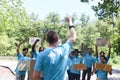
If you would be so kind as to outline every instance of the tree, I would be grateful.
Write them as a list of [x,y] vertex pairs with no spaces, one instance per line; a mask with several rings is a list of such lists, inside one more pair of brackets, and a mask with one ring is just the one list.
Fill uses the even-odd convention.
[[[22,30],[18,30],[23,28],[24,28],[24,29],[29,27],[30,19],[27,13],[26,12],[26,11],[22,4],[24,3],[20,0],[1,0],[0,3],[0,36],[3,37],[5,37],[7,39],[6,42],[5,41],[2,45],[5,47],[0,47],[0,50],[3,50],[1,51],[2,53],[0,54],[4,54],[3,53],[7,55],[8,54],[12,54],[9,52],[13,52],[10,50],[13,50],[15,47],[15,43],[16,41],[15,42],[16,39],[21,40],[19,39],[23,37],[20,36],[25,36],[20,34],[22,33],[20,32],[24,32],[24,34],[25,34],[27,33]],[[4,40],[4,38],[2,38],[0,41],[0,42]]]

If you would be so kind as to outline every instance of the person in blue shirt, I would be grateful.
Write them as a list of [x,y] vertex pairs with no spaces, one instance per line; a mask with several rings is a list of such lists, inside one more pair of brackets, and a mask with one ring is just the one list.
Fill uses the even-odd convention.
[[[19,49],[22,43],[21,41],[18,45],[16,50],[17,52],[18,61],[20,62],[21,61],[30,61],[31,59],[31,58],[26,56],[28,52],[28,48],[23,48],[23,53],[20,52]],[[23,71],[18,69],[18,64],[15,70],[16,74],[16,80],[24,80],[26,75],[25,75],[27,70],[25,70]]]
[[[95,69],[95,65],[94,67],[96,60],[96,59],[93,55],[92,57],[92,52],[93,52],[92,48],[87,48],[87,52],[85,54],[83,51],[83,43],[82,46],[82,53],[83,59],[83,63],[86,64],[87,70],[83,70],[82,75],[82,80],[86,80],[90,80],[91,78],[92,73],[94,73]],[[87,79],[86,78],[86,73],[87,75]]]
[[80,70],[75,70],[73,66],[75,64],[82,64],[83,59],[81,59],[83,58],[79,56],[80,51],[78,49],[74,49],[72,57],[70,58],[72,66],[71,64],[70,73],[71,73],[70,77],[70,80],[80,80],[80,76],[81,72]]
[[40,52],[44,50],[44,47],[42,46],[40,46],[38,52],[35,48],[35,47],[37,43],[38,41],[39,43],[39,39],[36,39],[36,40],[32,46],[32,50],[33,58],[37,58],[37,56]]
[[[112,73],[112,69],[110,72],[98,69],[96,71],[97,76],[97,80],[108,80],[108,76],[107,78],[109,72],[110,76]],[[100,63],[97,57],[97,59],[98,63],[103,64],[107,64],[107,58],[104,56],[100,56]]]
[[67,62],[68,66],[67,72],[68,76],[68,80],[71,80],[71,72],[70,71],[72,67],[72,63],[71,60],[73,53],[73,51],[71,51],[69,55],[68,62],[67,60],[68,64]]
[[34,73],[33,74],[34,80],[38,80],[39,78],[39,76],[42,70],[44,74],[44,80],[66,80],[67,74],[67,65],[68,57],[71,51],[73,42],[76,40],[76,33],[74,27],[72,23],[72,18],[68,17],[65,18],[65,19],[69,24],[70,38],[68,38],[68,40],[63,44],[59,46],[58,43],[59,38],[57,32],[53,30],[51,30],[47,33],[46,40],[49,44],[49,48],[48,48],[43,51],[37,56],[35,65],[34,69]]
[[[38,41],[39,43],[39,39],[36,39],[33,45],[32,46],[32,54],[33,58],[31,58],[35,60],[37,57],[39,53],[40,55],[40,52],[44,50],[44,47],[42,46],[40,46],[38,52],[35,47],[37,43]],[[39,77],[39,80],[43,80],[43,74],[42,71]]]
[[106,63],[108,63],[110,57],[111,51],[111,45],[107,46],[109,47],[109,49],[107,57],[104,51],[100,51],[99,55],[100,54],[98,57],[98,46],[96,44],[95,48],[96,46],[96,56],[98,59],[98,63],[100,63],[101,59],[100,61],[100,56],[105,56],[107,60],[106,59]]

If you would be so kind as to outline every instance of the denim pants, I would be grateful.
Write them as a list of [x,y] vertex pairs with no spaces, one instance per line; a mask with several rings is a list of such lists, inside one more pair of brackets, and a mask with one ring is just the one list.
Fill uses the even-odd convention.
[[[91,70],[91,68],[87,68],[87,70],[83,70],[82,76],[82,80],[90,80],[91,76],[92,71],[91,73],[92,68]],[[86,73],[87,75],[87,79],[85,79],[86,77]]]
[[16,76],[16,80],[24,80],[25,79],[25,75],[21,75],[17,74]]

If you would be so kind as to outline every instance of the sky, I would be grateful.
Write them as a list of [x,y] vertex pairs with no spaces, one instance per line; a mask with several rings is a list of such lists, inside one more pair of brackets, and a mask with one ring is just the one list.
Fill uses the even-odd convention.
[[86,16],[90,16],[91,21],[92,20],[95,20],[95,18],[96,20],[95,13],[91,8],[91,6],[92,4],[96,4],[96,2],[87,3],[83,3],[79,1],[81,0],[24,0],[24,6],[26,9],[28,13],[29,14],[33,13],[32,12],[39,16],[40,19],[45,19],[45,16],[46,18],[48,14],[52,12],[59,14],[60,14],[60,17],[63,18],[67,15],[71,16],[71,15],[75,14],[74,13],[78,15],[79,18],[82,14],[88,15]]

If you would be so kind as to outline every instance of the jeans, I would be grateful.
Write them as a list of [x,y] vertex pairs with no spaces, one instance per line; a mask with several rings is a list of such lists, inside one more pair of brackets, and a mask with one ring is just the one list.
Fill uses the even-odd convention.
[[87,68],[87,70],[83,70],[82,76],[82,80],[86,80],[85,78],[87,73],[87,80],[89,80],[90,80],[91,76],[91,72],[92,74],[91,69],[92,68]]
[[80,74],[71,73],[71,80],[80,80]]
[[16,76],[16,80],[24,80],[25,79],[25,75],[21,75],[17,74]]

